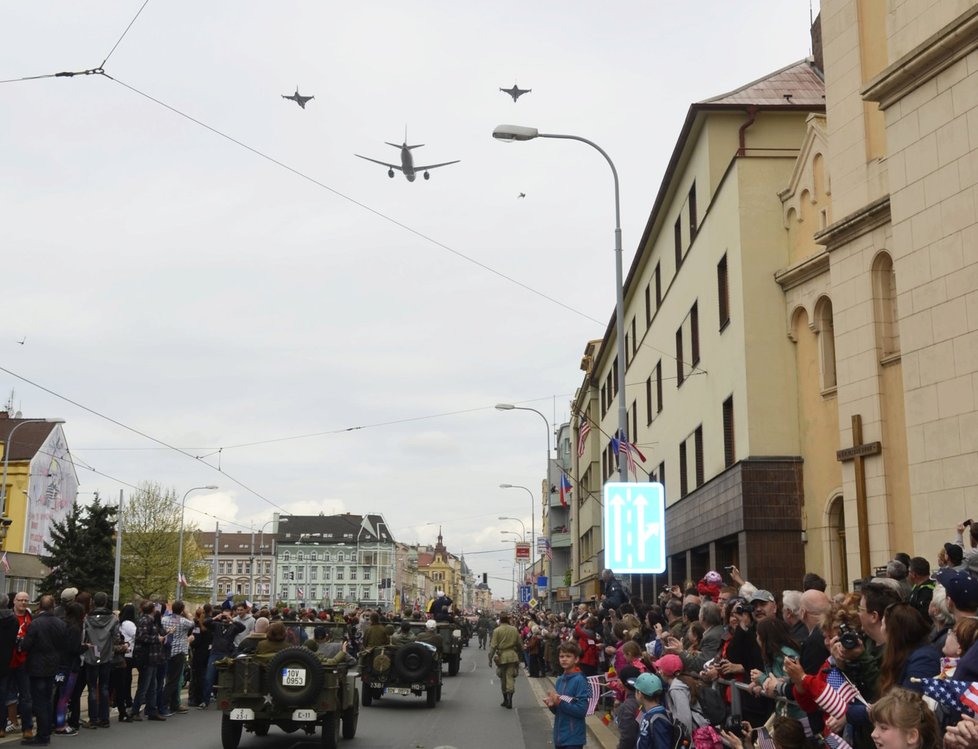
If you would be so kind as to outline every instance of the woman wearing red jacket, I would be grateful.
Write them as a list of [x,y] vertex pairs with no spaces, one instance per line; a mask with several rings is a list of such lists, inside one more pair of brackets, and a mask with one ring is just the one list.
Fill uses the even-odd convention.
[[599,657],[599,644],[600,637],[597,633],[598,621],[594,616],[590,616],[585,619],[579,620],[575,627],[575,634],[581,651],[581,655],[578,665],[585,676],[593,676],[598,673]]

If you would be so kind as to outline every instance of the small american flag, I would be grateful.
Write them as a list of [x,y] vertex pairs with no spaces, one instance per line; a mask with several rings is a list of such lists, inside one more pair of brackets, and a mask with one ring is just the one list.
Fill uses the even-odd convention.
[[824,744],[830,749],[853,749],[840,735],[834,733],[830,733],[824,737]]
[[860,697],[858,690],[837,667],[832,666],[829,671],[825,687],[819,695],[815,696],[815,702],[825,713],[834,718],[839,718],[843,717],[850,702]]
[[297,586],[296,593],[297,591],[297,597],[300,599],[304,599],[305,595],[304,590],[301,586]]
[[643,463],[647,460],[636,445],[629,442],[625,436],[623,431],[619,430],[617,437],[613,437],[611,441],[613,449],[619,456],[623,454],[626,458],[628,465],[628,470],[637,475],[637,465],[634,458],[636,455]]
[[972,682],[969,686],[961,695],[960,700],[962,703],[972,711],[978,713],[978,682]]
[[9,562],[7,558],[7,552],[5,551],[0,559],[0,564],[3,568],[5,572],[9,573],[11,568]]
[[591,429],[590,423],[586,419],[579,425],[578,455],[579,458],[583,456],[585,451],[585,446],[587,437]]
[[587,710],[587,715],[593,715],[599,702],[602,692],[602,684],[600,675],[586,677],[591,691],[588,703]]
[[757,729],[757,745],[758,749],[777,749],[777,747],[768,731],[765,727],[762,726]]
[[964,700],[964,695],[972,685],[968,682],[950,679],[930,678],[921,678],[912,680],[921,685],[924,694],[954,713],[959,714],[963,712],[961,704]]

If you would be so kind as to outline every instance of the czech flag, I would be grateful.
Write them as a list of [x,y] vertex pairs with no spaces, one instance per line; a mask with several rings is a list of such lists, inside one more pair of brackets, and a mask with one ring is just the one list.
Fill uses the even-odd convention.
[[571,492],[573,488],[566,474],[561,472],[560,482],[559,487],[561,507],[567,508],[568,506],[567,497]]

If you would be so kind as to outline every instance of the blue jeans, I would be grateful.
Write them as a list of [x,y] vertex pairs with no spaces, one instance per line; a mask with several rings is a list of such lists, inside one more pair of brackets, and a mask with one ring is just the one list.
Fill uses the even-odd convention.
[[10,671],[9,678],[9,688],[11,692],[16,689],[18,697],[18,710],[21,720],[21,726],[23,730],[33,730],[33,710],[32,705],[30,679],[25,665]]
[[138,678],[136,694],[133,700],[133,707],[132,711],[134,715],[139,713],[144,705],[150,713],[157,713],[157,676],[158,664],[146,664],[138,668]]
[[203,685],[203,692],[201,696],[201,702],[205,705],[209,705],[212,699],[212,693],[217,674],[215,665],[216,661],[228,657],[224,654],[219,654],[211,653],[208,659],[205,679]]
[[97,664],[88,664],[86,672],[88,695],[88,704],[89,722],[108,722],[110,710],[109,693],[111,670],[111,661]]
[[52,729],[52,697],[54,677],[32,677],[30,680],[32,700],[37,719],[37,729],[35,733],[35,740],[39,743],[49,743]]

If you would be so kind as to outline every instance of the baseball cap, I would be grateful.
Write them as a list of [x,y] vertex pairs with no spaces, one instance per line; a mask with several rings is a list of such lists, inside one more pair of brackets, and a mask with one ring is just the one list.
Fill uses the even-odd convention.
[[623,667],[618,673],[621,682],[631,688],[634,688],[634,682],[642,672],[637,667],[630,665]]
[[73,587],[68,588],[64,589],[61,595],[61,602],[69,602],[74,601],[79,592],[77,588]]
[[755,591],[750,597],[750,602],[759,601],[768,602],[772,603],[777,601],[771,592],[766,590],[761,589]]
[[437,625],[436,621],[432,619],[430,619],[425,622],[425,625],[428,630],[432,630],[436,629]]
[[963,560],[963,549],[960,545],[949,543],[944,543],[944,549],[949,561],[954,565],[960,565]]
[[667,654],[653,663],[654,667],[657,672],[665,676],[672,676],[682,671],[683,665],[679,656],[674,654]]
[[957,571],[945,569],[940,571],[936,576],[938,581],[944,586],[948,598],[953,602],[956,609],[969,612],[978,610],[978,579],[963,571]]
[[659,677],[648,673],[641,673],[632,683],[636,690],[647,696],[653,696],[663,691],[663,686]]

